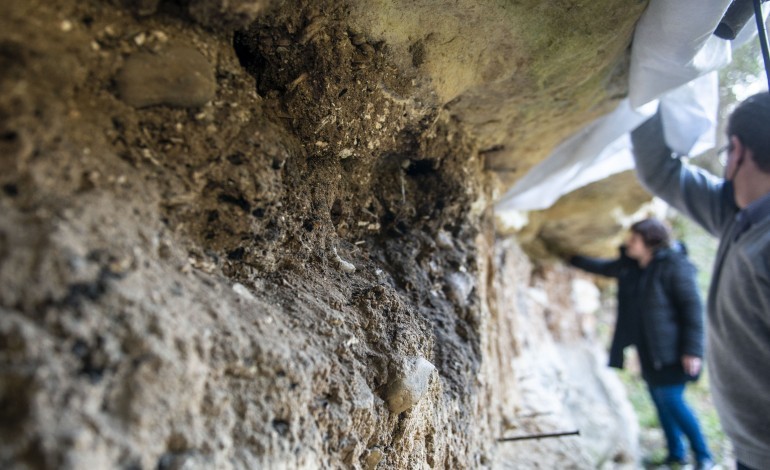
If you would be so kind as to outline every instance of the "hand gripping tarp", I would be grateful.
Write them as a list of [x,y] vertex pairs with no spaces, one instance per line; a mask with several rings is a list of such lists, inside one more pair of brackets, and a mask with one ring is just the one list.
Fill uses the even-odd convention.
[[593,122],[558,146],[548,158],[535,167],[509,190],[497,205],[497,212],[547,209],[563,195],[578,188],[633,167],[628,133],[657,111],[658,105],[664,115],[664,133],[668,144],[675,153],[696,155],[714,146],[717,121],[718,85],[715,71],[731,61],[731,49],[751,39],[756,29],[748,25],[732,43],[714,36],[713,32],[731,2],[727,0],[704,2],[700,0],[651,0],[636,28],[631,56],[629,95],[611,114]]

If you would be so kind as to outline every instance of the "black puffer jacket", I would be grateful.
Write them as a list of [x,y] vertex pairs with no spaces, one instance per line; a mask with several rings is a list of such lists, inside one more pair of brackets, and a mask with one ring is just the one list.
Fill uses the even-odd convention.
[[576,256],[570,259],[571,264],[586,271],[618,279],[618,317],[610,351],[610,367],[623,368],[623,351],[627,346],[644,344],[649,357],[650,366],[657,370],[667,366],[680,363],[682,354],[703,357],[703,318],[702,305],[695,279],[695,269],[688,259],[683,245],[676,244],[671,248],[665,248],[656,251],[652,260],[645,269],[641,269],[637,261],[627,256],[622,246],[619,259],[608,260]]

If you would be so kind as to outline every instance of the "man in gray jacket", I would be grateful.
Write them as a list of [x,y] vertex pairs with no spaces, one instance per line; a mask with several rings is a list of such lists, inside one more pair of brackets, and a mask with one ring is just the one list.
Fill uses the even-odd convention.
[[725,431],[733,442],[739,469],[770,469],[770,95],[766,92],[752,96],[737,107],[729,119],[727,130],[728,144],[724,178],[718,178],[704,171],[688,165],[672,155],[664,140],[660,112],[631,133],[638,177],[646,188],[694,220],[720,239],[708,300],[707,349],[706,357],[711,371],[711,392]]

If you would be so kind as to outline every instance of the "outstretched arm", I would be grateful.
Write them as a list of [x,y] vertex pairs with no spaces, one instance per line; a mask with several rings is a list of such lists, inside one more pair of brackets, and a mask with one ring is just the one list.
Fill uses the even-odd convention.
[[665,142],[661,117],[658,113],[633,131],[631,135],[638,178],[649,191],[694,220],[715,236],[720,236],[732,220],[738,209],[735,203],[731,184],[701,169],[684,164],[679,158],[672,158],[671,153]]
[[610,277],[618,277],[622,262],[621,258],[615,259],[605,259],[580,256],[574,256],[569,259],[569,263],[574,266],[581,269],[592,273]]

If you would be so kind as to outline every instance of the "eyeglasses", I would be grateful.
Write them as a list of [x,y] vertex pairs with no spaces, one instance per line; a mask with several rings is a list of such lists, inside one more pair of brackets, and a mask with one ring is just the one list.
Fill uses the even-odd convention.
[[728,162],[729,156],[733,149],[732,144],[726,144],[717,151],[718,159],[719,163],[724,167],[726,167]]

